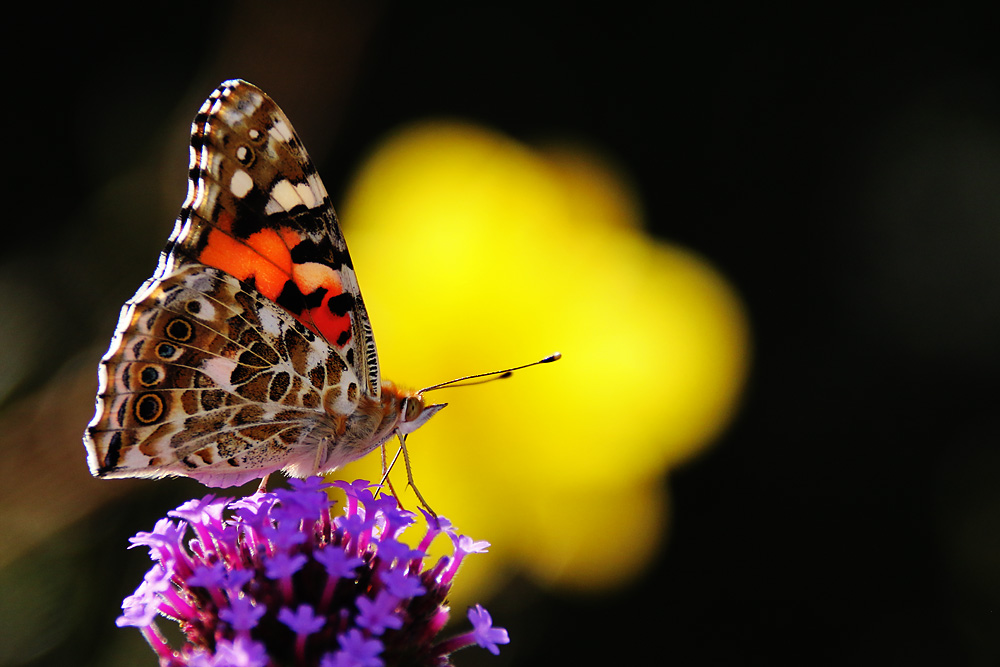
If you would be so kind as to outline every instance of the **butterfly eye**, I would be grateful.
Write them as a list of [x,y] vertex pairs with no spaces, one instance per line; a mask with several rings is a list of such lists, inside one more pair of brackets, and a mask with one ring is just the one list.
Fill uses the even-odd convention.
[[423,409],[422,401],[417,397],[407,397],[404,400],[401,410],[403,417],[403,421],[412,421],[417,418]]

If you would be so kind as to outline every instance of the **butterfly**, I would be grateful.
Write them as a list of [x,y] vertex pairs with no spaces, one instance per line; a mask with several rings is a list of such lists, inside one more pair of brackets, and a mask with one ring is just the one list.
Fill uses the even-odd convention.
[[285,114],[262,90],[243,80],[228,80],[206,99],[192,123],[187,197],[154,273],[123,307],[109,349],[100,362],[95,414],[84,434],[90,472],[99,478],[186,476],[215,487],[236,486],[279,470],[298,478],[328,472],[368,454],[395,435],[402,441],[446,405],[425,403],[422,392],[403,389],[382,379],[371,327],[349,252],[327,191]]

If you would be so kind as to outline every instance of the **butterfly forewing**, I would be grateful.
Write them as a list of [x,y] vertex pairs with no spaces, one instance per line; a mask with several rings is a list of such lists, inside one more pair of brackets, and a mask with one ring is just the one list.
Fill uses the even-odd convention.
[[168,245],[164,264],[169,272],[178,263],[197,262],[218,268],[244,281],[250,281],[261,294],[293,314],[337,350],[362,381],[365,391],[377,398],[380,392],[377,357],[370,327],[352,263],[330,199],[306,151],[282,110],[260,90],[245,82],[236,80],[223,83],[206,101],[192,125],[189,192]]

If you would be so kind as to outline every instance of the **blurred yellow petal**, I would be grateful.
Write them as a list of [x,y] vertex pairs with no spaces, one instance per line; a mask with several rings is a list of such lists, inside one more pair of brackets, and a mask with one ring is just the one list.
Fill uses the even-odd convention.
[[[580,590],[597,589],[625,580],[642,571],[643,566],[652,559],[665,536],[669,507],[661,484],[627,484],[617,487],[602,485],[599,489],[583,488],[544,493],[533,499],[537,504],[530,529],[533,540],[516,539],[518,562],[540,581]],[[596,503],[606,507],[607,511],[590,512]],[[625,523],[615,516],[624,512],[630,515]]]
[[[489,130],[465,124],[440,122],[414,125],[388,138],[361,168],[342,208],[342,218],[377,339],[384,377],[418,386],[531,361],[559,349],[563,361],[517,373],[509,380],[469,388],[434,391],[427,398],[452,404],[408,440],[416,481],[427,500],[470,536],[494,543],[489,556],[469,559],[463,567],[463,591],[499,585],[502,571],[525,570],[541,580],[579,588],[610,587],[640,573],[666,535],[668,509],[663,480],[669,468],[711,442],[730,417],[742,388],[748,360],[748,328],[742,306],[732,289],[710,264],[689,251],[645,236],[638,201],[619,175],[593,154],[563,147],[537,151]],[[377,455],[337,473],[338,477],[378,479],[380,466]],[[605,532],[629,536],[628,544],[593,538]],[[405,485],[405,475],[397,471],[392,478]]]

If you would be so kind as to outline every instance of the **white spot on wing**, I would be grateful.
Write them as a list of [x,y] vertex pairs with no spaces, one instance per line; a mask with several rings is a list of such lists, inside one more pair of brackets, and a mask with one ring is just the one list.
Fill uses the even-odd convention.
[[233,371],[237,365],[237,361],[221,357],[213,357],[204,361],[199,368],[218,386],[228,392],[233,393],[235,389],[230,380]]
[[286,143],[290,141],[293,137],[292,131],[282,118],[276,116],[272,127],[270,130],[270,134],[277,139]]
[[279,211],[290,211],[294,206],[303,202],[295,186],[287,179],[283,179],[275,184],[272,188],[270,194],[270,200],[266,208],[268,214]]
[[[334,414],[349,415],[354,413],[357,407],[356,403],[350,401],[347,397],[347,391],[340,392],[339,396],[334,400],[329,399],[332,387],[328,389],[323,398],[323,404],[329,414]],[[345,387],[352,382],[360,385],[355,375],[349,371],[345,371],[341,378],[340,386]]]
[[307,354],[307,362],[306,364],[308,368],[312,368],[325,362],[326,356],[326,350],[321,349],[315,345],[311,345]]
[[281,325],[282,323],[279,317],[275,313],[268,309],[261,309],[258,313],[258,317],[263,330],[272,336],[277,337],[281,335],[282,331]]
[[243,198],[252,189],[253,185],[252,179],[246,171],[242,170],[237,170],[233,175],[230,184],[231,191],[236,198]]
[[304,293],[309,294],[322,287],[335,294],[343,291],[341,279],[337,272],[326,265],[314,262],[307,262],[301,264],[293,265],[293,275],[296,283]]
[[[192,299],[192,303],[197,303],[199,306],[198,312],[194,316],[201,320],[210,322],[216,318],[216,309],[214,305],[206,299],[202,298]],[[190,309],[188,312],[191,313]]]
[[300,198],[307,208],[314,208],[317,204],[315,194],[308,183],[303,182],[295,186],[295,188]]
[[327,192],[323,183],[317,173],[311,173],[308,178],[309,187],[313,191],[318,202],[321,202],[327,196]]

